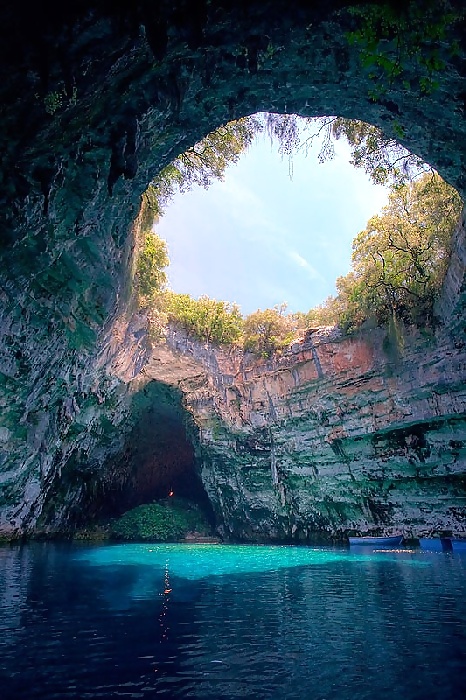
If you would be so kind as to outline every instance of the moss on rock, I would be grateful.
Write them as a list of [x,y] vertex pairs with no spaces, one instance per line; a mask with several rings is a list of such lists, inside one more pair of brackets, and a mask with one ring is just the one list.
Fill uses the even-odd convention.
[[209,535],[211,530],[206,518],[197,506],[181,499],[175,501],[154,503],[141,505],[125,513],[112,524],[111,531],[113,537],[122,540],[145,540],[168,541],[183,539],[190,533],[194,532],[202,536]]

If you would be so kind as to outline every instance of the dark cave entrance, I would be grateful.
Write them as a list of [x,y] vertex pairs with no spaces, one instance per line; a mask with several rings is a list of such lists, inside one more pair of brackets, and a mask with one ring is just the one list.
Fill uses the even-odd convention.
[[126,511],[143,504],[170,499],[171,496],[183,499],[199,506],[208,518],[209,522],[214,526],[214,514],[197,469],[195,447],[197,429],[190,415],[182,406],[182,392],[175,387],[153,380],[147,383],[134,397],[131,414],[132,428],[126,437],[124,447],[117,459],[108,467],[106,483],[99,483],[100,494],[95,505],[99,518],[117,517]]

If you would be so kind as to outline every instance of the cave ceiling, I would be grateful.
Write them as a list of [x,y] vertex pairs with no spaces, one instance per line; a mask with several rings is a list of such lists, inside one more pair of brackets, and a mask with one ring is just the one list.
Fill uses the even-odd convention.
[[[0,253],[2,257],[0,324],[1,479],[0,529],[19,528],[36,521],[49,491],[69,465],[90,458],[103,461],[121,448],[118,406],[124,403],[115,374],[109,375],[117,315],[131,304],[131,267],[135,257],[131,228],[139,209],[140,195],[158,171],[210,131],[229,120],[260,111],[285,112],[307,116],[336,115],[369,121],[433,166],[464,195],[466,187],[465,50],[464,16],[450,23],[449,12],[459,17],[464,4],[456,0],[445,5],[433,1],[371,4],[339,1],[310,2],[206,0],[144,1],[75,0],[65,3],[4,2],[0,10]],[[120,350],[141,336],[134,318],[117,336]],[[365,20],[376,7],[379,13],[373,38]],[[143,347],[128,372],[136,375],[144,364]]]

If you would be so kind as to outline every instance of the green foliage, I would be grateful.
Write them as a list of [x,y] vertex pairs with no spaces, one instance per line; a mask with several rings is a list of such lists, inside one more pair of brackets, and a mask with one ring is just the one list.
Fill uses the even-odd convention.
[[[359,49],[361,65],[373,82],[369,97],[375,101],[381,98],[391,87],[395,80],[403,82],[406,88],[411,90],[417,86],[421,93],[428,94],[438,89],[440,72],[445,68],[444,50],[450,57],[456,53],[457,47],[448,35],[452,28],[464,18],[464,11],[452,9],[450,3],[436,0],[421,0],[417,2],[393,3],[368,3],[348,10],[355,20],[355,27],[347,36],[349,44]],[[413,76],[413,65],[416,69]]]
[[143,197],[148,209],[152,211],[154,216],[162,215],[166,205],[176,192],[186,192],[195,184],[207,188],[214,179],[222,180],[227,167],[237,162],[244,151],[249,147],[256,135],[265,131],[278,142],[280,154],[289,156],[300,147],[300,123],[313,124],[315,120],[310,118],[300,118],[292,114],[261,113],[229,122],[210,133],[202,140],[176,157],[174,161],[164,168],[148,187]]
[[137,277],[137,288],[141,303],[146,303],[154,298],[164,287],[167,281],[166,273],[164,268],[168,266],[169,262],[166,243],[158,236],[152,232],[145,232],[143,242],[138,258],[136,271]]
[[[286,141],[280,152],[288,154],[291,162],[293,151],[303,150],[307,153],[317,138],[321,140],[318,158],[320,164],[332,159],[335,154],[334,141],[344,137],[352,149],[351,164],[356,167],[363,168],[375,184],[405,184],[427,171],[434,172],[424,161],[404,148],[398,141],[406,136],[402,125],[395,119],[386,126],[389,136],[373,125],[357,120],[333,116],[307,119],[304,124],[296,122],[297,116],[288,114],[289,122],[286,127]],[[272,132],[280,134],[280,128]],[[285,124],[280,124],[281,128],[285,130]]]
[[144,231],[151,231],[158,220],[158,210],[159,212],[158,202],[154,188],[150,185],[143,194],[141,200],[141,206],[139,214],[139,221],[140,229]]
[[[392,135],[388,136],[373,126],[357,120],[330,117],[317,121],[318,129],[302,142],[300,127],[296,115],[263,114],[231,122],[212,133],[181,155],[162,171],[143,196],[141,215],[144,226],[150,226],[176,190],[184,191],[195,183],[208,187],[213,178],[221,179],[228,164],[235,162],[257,133],[265,129],[279,141],[281,154],[290,156],[298,148],[307,148],[315,137],[324,134],[319,160],[324,161],[333,155],[333,140],[345,137],[352,148],[352,164],[363,168],[377,184],[393,183],[390,202],[380,216],[371,218],[366,229],[356,237],[353,247],[353,267],[350,273],[336,280],[337,295],[304,315],[284,315],[284,308],[258,310],[243,321],[237,305],[203,296],[196,300],[188,295],[164,291],[168,258],[165,243],[152,233],[147,232],[137,266],[138,291],[141,301],[150,303],[159,331],[167,319],[178,323],[200,340],[220,344],[236,343],[243,336],[244,349],[267,358],[290,343],[297,328],[338,323],[350,332],[367,322],[390,323],[395,318],[408,323],[428,323],[432,321],[434,299],[441,285],[448,261],[451,236],[461,205],[458,195],[434,173],[418,176],[428,168],[421,160],[404,149],[397,141],[405,136],[403,127],[394,119],[390,126]],[[375,4],[367,10],[375,33],[406,31],[403,23],[395,30],[391,16],[379,16]],[[392,69],[381,58],[377,65],[384,70]],[[316,120],[308,119],[306,126],[315,125]],[[377,37],[373,48],[378,51]]]
[[200,340],[220,344],[231,344],[238,340],[242,333],[243,318],[237,305],[228,302],[211,299],[205,295],[195,299],[187,294],[177,294],[170,292],[165,295],[165,309],[169,319],[181,325]]
[[178,156],[174,161],[161,171],[157,177],[148,188],[148,196],[157,214],[162,214],[165,205],[178,190],[182,192],[189,190],[195,183],[207,188],[213,179],[222,179],[226,168],[237,161],[246,148],[251,144],[257,132],[263,128],[261,120],[253,115],[230,122],[210,133],[202,140]]
[[423,325],[432,323],[434,302],[442,284],[450,256],[452,235],[461,212],[462,202],[457,192],[436,175],[425,174],[413,183],[392,188],[388,204],[379,215],[371,218],[365,230],[359,233],[353,243],[352,269],[349,274],[336,280],[337,297],[328,301],[329,311],[333,312],[342,327],[350,331],[372,319],[378,324],[394,323],[394,318],[409,324]]
[[303,314],[303,319],[305,328],[321,327],[326,326],[332,326],[337,323],[339,316],[335,308],[333,297],[329,297],[323,304],[311,309],[305,314]]
[[142,540],[171,541],[184,538],[190,532],[196,532],[202,535],[210,534],[210,527],[204,515],[197,506],[180,499],[170,499],[170,503],[164,502],[141,505],[125,513],[111,525],[111,533],[113,537],[123,540]]
[[[385,136],[379,129],[362,121],[340,118],[334,118],[329,126],[332,136],[337,139],[344,137],[352,148],[351,164],[356,167],[363,168],[375,184],[385,185],[389,183],[401,185],[413,179],[427,168],[426,164],[419,158],[405,149],[396,139]],[[397,138],[403,138],[404,133],[400,124],[395,120],[392,124],[392,130]]]
[[292,341],[296,325],[291,315],[285,315],[286,304],[272,309],[258,310],[246,318],[244,322],[244,349],[264,357],[271,357],[276,351],[284,348]]

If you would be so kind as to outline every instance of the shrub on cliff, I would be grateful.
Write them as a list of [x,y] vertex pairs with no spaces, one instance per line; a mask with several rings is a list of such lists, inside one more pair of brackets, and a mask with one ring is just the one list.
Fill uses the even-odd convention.
[[125,513],[111,525],[111,533],[114,538],[127,541],[136,540],[172,541],[182,539],[190,532],[196,532],[202,535],[210,534],[210,527],[204,515],[198,506],[179,499],[174,502],[171,498],[169,503],[165,502],[154,503],[141,505]]
[[201,341],[212,342],[218,344],[231,344],[238,340],[242,333],[243,319],[237,304],[211,299],[206,294],[196,299],[187,294],[178,294],[171,292],[165,296],[165,310],[169,319],[179,324]]
[[292,341],[294,333],[294,319],[292,315],[287,315],[284,313],[286,305],[263,310],[259,309],[255,312],[247,317],[244,322],[244,349],[264,357],[270,357],[277,351],[287,346]]

